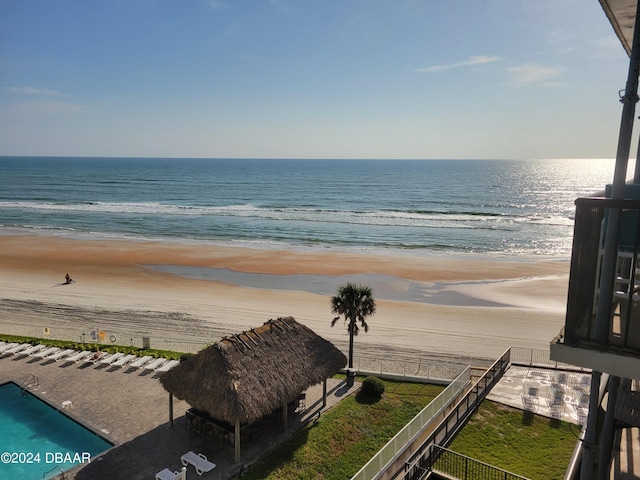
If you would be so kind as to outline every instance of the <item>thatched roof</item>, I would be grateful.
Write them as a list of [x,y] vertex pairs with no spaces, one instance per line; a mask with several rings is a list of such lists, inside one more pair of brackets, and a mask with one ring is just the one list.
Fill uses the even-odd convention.
[[311,329],[295,321],[292,316],[268,321],[260,327],[226,338],[194,355],[162,375],[160,381],[166,390],[195,408],[209,413],[212,417],[234,424],[237,419],[242,423],[250,423],[270,413],[284,404],[294,400],[301,392],[333,375],[346,365],[347,359],[333,344],[314,333]]

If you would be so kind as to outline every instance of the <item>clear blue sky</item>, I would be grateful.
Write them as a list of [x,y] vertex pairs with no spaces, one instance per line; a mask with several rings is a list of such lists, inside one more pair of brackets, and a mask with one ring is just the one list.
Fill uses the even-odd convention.
[[415,158],[614,158],[621,110],[617,92],[625,87],[628,59],[596,0],[26,0],[0,0],[0,155],[160,156],[170,157]]

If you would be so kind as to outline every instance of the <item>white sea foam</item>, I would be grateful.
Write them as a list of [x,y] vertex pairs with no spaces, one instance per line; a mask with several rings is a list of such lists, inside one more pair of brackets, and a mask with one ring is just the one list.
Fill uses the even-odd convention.
[[606,162],[537,161],[533,162],[461,161],[358,161],[216,160],[180,159],[179,169],[174,161],[151,159],[102,159],[90,162],[74,158],[31,159],[0,157],[0,224],[6,228],[25,228],[30,231],[59,232],[64,235],[136,239],[156,239],[172,241],[265,246],[269,248],[336,248],[381,252],[388,250],[409,252],[538,255],[566,255],[570,252],[575,197],[601,189],[609,180]]

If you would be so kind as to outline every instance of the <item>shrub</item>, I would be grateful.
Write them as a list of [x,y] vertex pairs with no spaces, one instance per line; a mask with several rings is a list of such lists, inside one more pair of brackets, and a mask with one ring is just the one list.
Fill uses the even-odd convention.
[[373,398],[381,398],[384,393],[385,387],[383,382],[379,378],[375,377],[368,377],[363,380],[362,387],[362,394],[368,397]]

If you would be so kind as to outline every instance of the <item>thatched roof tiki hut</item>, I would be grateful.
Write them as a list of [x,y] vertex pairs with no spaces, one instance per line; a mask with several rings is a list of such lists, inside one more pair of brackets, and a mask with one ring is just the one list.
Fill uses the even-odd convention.
[[292,316],[268,321],[260,327],[228,337],[194,355],[162,375],[159,380],[170,395],[170,406],[174,395],[190,404],[193,408],[206,413],[214,419],[235,426],[235,461],[240,462],[240,424],[251,424],[279,408],[283,409],[284,426],[286,430],[286,411],[288,403],[296,400],[300,394],[311,386],[324,382],[324,390],[326,398],[326,380],[346,365],[348,359],[333,344],[314,333],[311,329],[299,323]]

